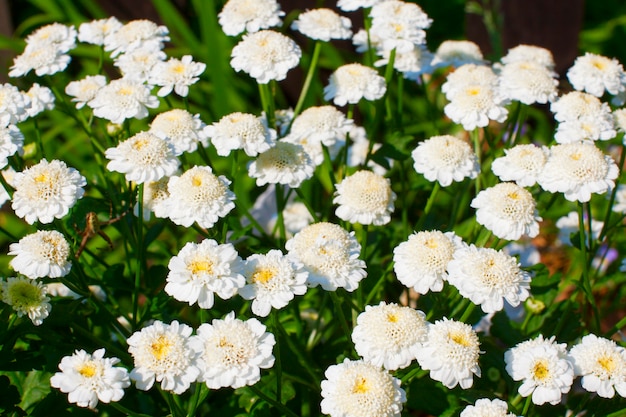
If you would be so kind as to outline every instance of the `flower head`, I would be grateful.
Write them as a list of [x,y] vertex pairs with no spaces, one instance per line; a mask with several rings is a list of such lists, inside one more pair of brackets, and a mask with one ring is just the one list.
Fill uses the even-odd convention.
[[350,38],[352,34],[351,27],[351,21],[346,17],[341,16],[331,9],[325,8],[319,8],[306,11],[300,14],[296,20],[291,24],[291,29],[298,31],[309,38],[328,42],[332,39],[346,39]]
[[518,61],[503,65],[500,69],[499,74],[499,91],[505,99],[519,101],[525,104],[541,103],[543,104],[554,101],[557,97],[558,93],[557,89],[558,85],[558,81],[555,73],[541,64],[530,61]]
[[263,119],[252,114],[238,112],[234,112],[223,117],[218,121],[206,127],[205,132],[208,137],[220,156],[228,156],[232,150],[239,149],[243,149],[248,156],[255,156],[269,149],[275,144],[276,134],[276,130],[268,128]]
[[30,105],[27,110],[29,117],[33,117],[46,110],[51,110],[54,108],[55,98],[51,89],[36,83],[34,83],[29,90],[24,93],[30,100]]
[[286,184],[293,188],[298,188],[302,182],[312,177],[315,170],[315,165],[302,146],[284,141],[278,141],[273,147],[259,154],[255,160],[251,162],[248,168],[248,173],[251,178],[256,178],[256,185],[262,186],[268,183],[277,184]]
[[98,45],[103,45],[106,37],[109,36],[116,31],[120,29],[123,25],[116,17],[109,17],[107,18],[93,20],[89,22],[85,22],[80,25],[78,31],[78,41]]
[[225,34],[231,36],[236,36],[244,32],[252,33],[257,32],[262,29],[267,29],[272,27],[279,26],[282,22],[281,18],[284,14],[276,0],[228,0],[224,6],[218,16],[220,25]]
[[444,112],[453,122],[461,124],[465,130],[470,131],[478,127],[486,127],[491,119],[501,123],[508,117],[508,111],[505,106],[507,102],[497,89],[488,85],[468,83],[450,98],[450,102],[444,107]]
[[532,144],[521,144],[504,150],[506,155],[496,158],[492,163],[491,168],[493,172],[502,181],[513,181],[520,186],[525,187],[533,186],[536,182],[548,158],[549,152],[548,148],[544,146],[539,146]]
[[182,109],[173,109],[158,114],[153,120],[150,125],[150,132],[155,134],[164,136],[168,142],[172,144],[175,154],[179,155],[185,152],[193,152],[197,150],[199,142],[203,146],[208,146],[208,136],[206,130],[206,126],[198,114],[194,115],[187,111]]
[[45,277],[56,278],[67,275],[70,271],[72,264],[69,259],[70,249],[69,244],[60,232],[53,230],[47,231],[41,230],[24,237],[17,242],[10,245],[8,254],[16,256],[10,262],[10,266],[17,272],[26,276],[32,279]]
[[155,66],[167,59],[167,55],[162,50],[154,48],[150,46],[144,46],[123,54],[118,55],[113,61],[113,65],[118,68],[123,77],[128,80],[135,81],[148,84],[152,87],[152,82],[151,75]]
[[155,50],[159,50],[163,49],[164,43],[169,40],[169,31],[167,27],[158,25],[151,21],[144,19],[136,19],[128,22],[116,30],[111,32],[104,37],[104,50],[110,52],[112,57],[115,57],[122,53],[127,53],[143,47],[147,47]]
[[555,136],[556,143],[568,143],[577,142],[585,139],[594,140],[609,140],[616,136],[614,120],[611,110],[607,103],[603,103],[596,97],[589,94],[575,91],[565,94],[556,101],[551,104],[550,109],[554,114],[554,118],[559,122]]
[[20,130],[14,125],[8,125],[5,127],[0,126],[0,168],[5,168],[8,164],[8,158],[14,154],[23,155],[23,150],[24,136]]
[[349,103],[353,104],[358,103],[363,97],[367,100],[373,101],[381,98],[386,93],[386,84],[384,78],[378,74],[376,70],[357,63],[342,65],[332,73],[329,79],[329,83],[324,89],[324,100],[333,100],[334,104],[338,106],[343,106]]
[[171,58],[167,61],[159,61],[151,69],[148,83],[154,85],[162,87],[158,91],[157,95],[161,97],[167,96],[173,90],[181,97],[188,96],[189,86],[195,83],[199,80],[198,76],[205,70],[206,64],[198,62],[194,62],[192,56],[186,55],[180,59]]
[[3,126],[14,125],[27,119],[28,117],[28,110],[30,106],[30,98],[26,95],[20,92],[18,88],[8,83],[0,84],[0,125]]
[[73,97],[71,101],[76,103],[76,108],[80,109],[95,97],[98,91],[107,84],[106,77],[102,75],[89,75],[82,79],[68,83],[65,89],[65,92],[68,96]]
[[579,91],[584,91],[597,97],[602,97],[605,91],[613,95],[617,95],[625,89],[626,74],[622,66],[618,60],[587,52],[584,56],[577,57],[573,65],[569,69],[567,73],[567,78],[575,89]]
[[426,179],[432,182],[437,181],[444,187],[448,186],[454,181],[460,182],[467,178],[475,178],[480,171],[480,166],[477,157],[468,143],[463,140],[450,135],[444,135],[442,136],[434,136],[424,141],[419,143],[415,150],[411,153],[414,163],[413,167],[418,173],[423,174]]
[[5,280],[0,282],[0,294],[3,302],[11,306],[16,313],[20,317],[27,315],[34,325],[38,326],[42,324],[44,319],[48,317],[51,307],[45,285],[38,281],[23,277],[10,277]]
[[554,59],[551,51],[545,48],[533,45],[521,44],[508,50],[506,55],[502,57],[501,62],[506,65],[515,62],[526,62],[530,61],[541,65],[550,70],[554,70],[555,64]]
[[337,0],[337,7],[344,11],[353,11],[357,10],[361,8],[369,8],[378,3],[385,0]]
[[382,225],[388,223],[391,219],[391,214],[394,209],[394,202],[396,198],[396,194],[392,191],[389,179],[385,178],[378,174],[367,170],[361,170],[343,179],[342,182],[336,185],[336,193],[332,203],[338,204],[336,211],[336,215],[341,219],[353,223]]
[[426,36],[425,29],[429,28],[432,21],[419,5],[412,3],[399,0],[387,0],[373,5],[369,15],[372,19],[370,32],[377,41],[377,46],[379,50],[388,51],[395,49],[397,52],[404,53],[411,51],[416,45],[424,44]]
[[474,405],[469,405],[463,409],[459,417],[515,417],[514,413],[508,413],[508,406],[506,402],[498,399],[490,400],[486,398],[482,398],[477,400]]
[[351,130],[354,126],[353,120],[346,118],[343,112],[330,105],[313,106],[306,109],[296,117],[291,125],[290,134],[299,137],[305,137],[307,142],[319,144],[320,143],[330,147],[339,142],[345,143],[345,137]]
[[479,46],[474,42],[466,40],[445,40],[440,44],[435,53],[432,62],[432,66],[437,67],[443,67],[450,66],[457,68],[466,64],[473,64],[480,65],[484,63],[484,58]]
[[149,87],[138,81],[121,78],[112,81],[98,90],[93,98],[86,104],[93,109],[93,114],[97,117],[103,118],[117,124],[121,124],[127,119],[134,118],[141,119],[148,116],[148,108],[156,108],[159,103],[157,98],[151,94]]

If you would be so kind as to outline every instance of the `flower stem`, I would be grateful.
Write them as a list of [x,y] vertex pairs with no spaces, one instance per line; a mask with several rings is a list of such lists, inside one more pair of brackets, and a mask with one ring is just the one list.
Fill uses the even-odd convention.
[[267,118],[268,126],[273,129],[275,128],[275,107],[274,98],[271,92],[270,83],[264,84],[258,84],[261,100],[262,106]]
[[298,415],[292,411],[279,401],[275,400],[264,393],[258,388],[253,385],[247,387],[260,398],[273,406],[279,410],[283,415],[293,417],[298,417]]
[[423,213],[415,228],[417,231],[422,230],[423,227],[435,201],[438,193],[441,187],[439,182],[435,181],[433,188],[430,195],[428,199]]
[[[278,402],[280,402],[282,397],[282,364],[281,360],[280,343],[277,339],[275,346],[275,361],[274,368],[276,375],[276,397]],[[282,326],[279,320],[278,314],[278,310],[271,311],[272,321],[275,333],[280,334],[281,332]]]
[[[585,205],[586,203],[579,202],[578,208],[579,224],[579,242],[582,255],[583,264],[582,267],[582,273],[580,285],[586,297],[587,301],[593,310],[593,318],[596,331],[599,331],[600,325],[599,312],[598,312],[594,297],[590,279],[589,270],[590,263],[588,259],[587,245],[585,233],[585,224],[584,219]],[[591,225],[591,219],[589,218],[589,225]],[[591,230],[588,231],[589,235],[591,235]]]
[[316,71],[320,54],[321,48],[322,43],[319,41],[315,41],[310,63],[308,69],[308,70],[301,92],[297,103],[295,108],[292,120],[294,120],[299,115],[301,111],[308,92],[310,88],[311,82]]
[[141,283],[141,276],[143,268],[143,200],[144,188],[143,183],[138,185],[138,191],[137,202],[138,206],[137,223],[137,241],[135,250],[136,252],[136,262],[135,277],[133,295],[133,305],[132,326],[134,330],[138,323],[138,314],[139,290]]

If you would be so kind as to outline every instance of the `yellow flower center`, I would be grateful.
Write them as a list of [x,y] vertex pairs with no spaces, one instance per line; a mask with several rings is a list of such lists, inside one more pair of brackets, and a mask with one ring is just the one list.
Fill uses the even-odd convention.
[[369,381],[364,377],[358,377],[356,381],[352,390],[353,393],[359,394],[363,394],[368,392],[371,388]]
[[454,342],[462,346],[468,347],[472,345],[471,341],[467,338],[465,334],[460,333],[456,333],[452,334],[453,333],[449,334],[449,338]]
[[192,272],[192,274],[205,273],[209,274],[213,274],[213,263],[209,260],[195,260],[188,265],[188,270]]
[[160,335],[150,346],[151,351],[154,357],[158,360],[160,360],[167,356],[171,350],[172,344],[170,340],[164,335]]
[[614,359],[614,358],[606,356],[605,356],[598,358],[598,364],[605,370],[609,373],[613,372],[616,366]]
[[399,321],[397,314],[393,313],[388,313],[387,316],[387,321],[393,323],[395,323]]
[[277,271],[273,268],[268,268],[262,267],[256,269],[251,278],[253,283],[259,283],[264,284],[271,280],[275,276]]
[[533,373],[536,379],[541,380],[548,378],[549,374],[549,369],[545,360],[543,360],[536,363],[533,368]]
[[97,368],[95,364],[90,361],[83,364],[79,367],[77,371],[83,376],[87,378],[91,378],[95,376],[97,372]]

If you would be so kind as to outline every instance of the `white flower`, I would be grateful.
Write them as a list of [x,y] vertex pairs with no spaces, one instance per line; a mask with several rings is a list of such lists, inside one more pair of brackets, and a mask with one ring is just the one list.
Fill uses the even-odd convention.
[[129,346],[128,351],[133,356],[135,366],[130,373],[130,377],[135,383],[138,389],[146,391],[152,387],[155,381],[160,382],[162,390],[171,391],[176,394],[183,394],[198,377],[200,372],[196,364],[196,356],[190,346],[190,339],[192,328],[177,321],[166,324],[157,320],[152,324],[132,334],[127,340]]
[[69,244],[61,233],[55,230],[46,231],[41,230],[24,237],[17,242],[10,245],[8,255],[16,256],[10,261],[10,265],[15,271],[32,279],[45,277],[56,278],[66,276],[70,271],[72,264],[69,260],[70,248]]
[[545,48],[533,45],[520,44],[508,50],[506,55],[502,57],[501,62],[506,65],[515,62],[522,62],[531,61],[543,66],[550,70],[554,70],[555,64],[554,59],[551,51]]
[[117,358],[104,358],[105,349],[101,348],[89,354],[83,350],[76,350],[72,356],[64,356],[58,366],[61,371],[54,374],[50,379],[50,385],[68,394],[68,401],[82,407],[88,407],[94,410],[99,401],[106,403],[120,401],[124,395],[124,389],[130,385],[129,374],[125,368],[114,366],[121,361]]
[[[14,188],[14,184],[13,179],[14,179],[15,171],[9,166],[0,172],[0,173],[4,178],[8,185]],[[11,196],[8,193],[4,186],[0,186],[0,206],[4,205],[7,201],[11,200]]]
[[150,78],[154,67],[165,60],[168,56],[162,51],[149,46],[144,46],[118,56],[114,60],[114,65],[118,68],[125,79],[149,84],[155,82]]
[[541,103],[543,104],[554,101],[557,97],[558,93],[557,89],[558,85],[558,81],[555,73],[540,64],[530,61],[518,61],[503,65],[500,69],[499,74],[499,93],[506,99],[519,101],[525,104]]
[[78,31],[78,41],[98,45],[103,45],[105,38],[121,28],[123,25],[117,18],[113,17],[95,20],[94,20],[80,24]]
[[260,370],[271,368],[275,360],[272,351],[275,341],[274,335],[266,331],[266,327],[255,318],[244,321],[235,318],[234,312],[230,312],[223,320],[215,319],[210,323],[203,323],[197,330],[197,335],[191,338],[191,345],[198,356],[198,365],[200,369],[199,382],[205,382],[210,389],[218,389],[223,387],[240,388],[247,385],[253,385],[260,380]]
[[162,135],[173,145],[175,154],[179,155],[185,152],[196,152],[199,142],[203,146],[208,146],[208,136],[206,130],[206,126],[200,118],[199,114],[194,115],[185,110],[179,109],[173,109],[158,114],[151,123],[149,131],[158,135]]
[[531,144],[521,144],[505,150],[505,156],[496,158],[492,163],[491,168],[493,172],[502,181],[515,181],[519,186],[526,187],[534,186],[548,158],[549,152],[548,147]]
[[[433,70],[431,63],[433,58],[431,53],[425,45],[415,45],[412,49],[406,52],[397,52],[393,63],[394,69],[400,72],[405,79],[421,82],[421,74],[430,74]],[[391,51],[382,50],[378,53],[382,58],[374,62],[374,66],[378,67],[388,65]]]
[[164,42],[169,40],[169,30],[164,26],[160,26],[151,21],[143,19],[139,19],[130,21],[118,29],[107,34],[104,39],[104,50],[111,52],[111,56],[115,57],[122,53],[127,53],[142,47],[147,47],[156,50],[163,50]]
[[27,74],[33,69],[37,76],[52,75],[65,69],[71,60],[70,56],[57,50],[52,47],[44,46],[30,46],[28,44],[23,53],[15,57],[12,65],[8,74],[11,77],[19,77]]
[[486,398],[482,398],[477,400],[474,405],[469,405],[463,409],[459,417],[515,417],[514,413],[508,413],[508,407],[507,403],[501,400],[497,399],[490,400]]
[[619,174],[619,170],[615,162],[610,156],[606,155],[592,143],[579,142],[556,145],[551,147],[549,157],[538,179],[539,185],[545,190],[553,193],[562,192],[567,200],[572,201],[586,202],[590,200],[592,193],[604,193],[615,186],[615,180]]
[[506,370],[515,381],[524,381],[517,391],[525,398],[532,394],[532,403],[539,405],[548,402],[554,406],[561,401],[562,394],[569,392],[574,378],[574,371],[572,363],[567,358],[566,344],[558,344],[553,337],[545,340],[541,334],[537,338],[525,341],[506,351],[504,357],[506,364]]
[[424,141],[420,142],[416,148],[411,153],[414,163],[413,167],[418,173],[423,174],[426,179],[432,182],[437,181],[444,187],[448,186],[454,181],[460,182],[467,178],[476,178],[481,169],[477,157],[468,143],[463,140],[450,135],[444,135],[442,136],[434,136]]
[[18,217],[24,218],[27,223],[32,224],[36,221],[43,223],[50,223],[56,218],[63,218],[79,199],[83,197],[86,180],[76,169],[67,166],[63,161],[53,160],[49,162],[44,159],[37,164],[15,174],[14,181],[15,192],[13,196],[12,207]]
[[355,223],[381,225],[389,223],[391,219],[391,214],[394,210],[394,202],[396,198],[396,194],[392,191],[389,179],[383,177],[370,171],[362,170],[344,178],[341,183],[336,185],[336,192],[332,203],[339,204],[335,212],[340,219]]
[[361,8],[369,8],[378,3],[385,0],[337,0],[337,7],[344,11],[354,11]]
[[505,300],[512,306],[517,306],[529,297],[531,274],[521,269],[516,258],[505,253],[491,248],[478,248],[472,244],[455,251],[453,259],[448,264],[448,282],[456,287],[462,296],[468,298],[475,304],[480,305],[485,314],[503,310]]
[[361,247],[354,236],[354,232],[348,232],[336,224],[322,222],[308,225],[287,241],[285,246],[289,254],[304,264],[304,268],[309,272],[308,283],[310,287],[321,285],[324,290],[334,291],[341,287],[345,288],[347,292],[352,292],[358,287],[359,283],[367,274],[365,270],[365,262],[359,259]]
[[453,255],[456,250],[464,246],[462,240],[453,232],[443,232],[435,230],[433,231],[420,231],[409,236],[408,240],[399,244],[393,251],[394,270],[399,281],[404,285],[416,291],[421,294],[425,294],[429,291],[439,292],[443,289],[444,281],[448,280],[447,265],[453,259]]
[[228,0],[224,6],[218,16],[220,25],[225,34],[231,36],[236,36],[244,32],[252,33],[257,32],[262,29],[278,26],[282,23],[281,17],[284,16],[284,12],[280,9],[280,4],[275,0]]
[[300,231],[305,227],[312,223],[314,220],[309,210],[304,203],[296,201],[287,204],[283,211],[283,218],[286,231],[290,237],[292,236]]
[[[142,219],[149,219],[151,213],[155,211],[155,207],[159,205],[169,197],[167,186],[170,177],[164,177],[159,180],[154,182],[148,182],[144,183],[142,210]],[[133,211],[135,216],[139,216],[139,204],[135,204]]]
[[192,305],[197,302],[199,307],[203,309],[210,309],[214,303],[214,293],[223,299],[229,299],[237,293],[238,289],[244,286],[246,278],[242,275],[243,262],[232,244],[218,244],[215,240],[206,239],[199,243],[189,242],[180,250],[178,254],[170,259],[168,266],[169,271],[166,281],[165,292],[180,301],[187,302]]
[[320,143],[330,147],[339,142],[345,143],[345,138],[354,126],[353,120],[348,118],[339,110],[333,106],[329,105],[322,106],[313,106],[306,109],[294,119],[289,133],[298,137],[305,137],[307,142]]
[[24,136],[20,130],[14,125],[8,125],[5,127],[0,126],[0,168],[5,168],[8,164],[8,158],[16,153],[21,156],[23,153]]
[[[367,136],[366,130],[360,126],[353,126],[349,133],[349,137],[352,142],[348,149],[347,164],[351,167],[357,167],[366,165],[370,170],[379,175],[384,176],[387,172],[387,168],[375,162],[371,159],[367,160],[369,155],[377,152],[382,146],[382,144],[378,143],[371,144]],[[393,163],[393,160],[387,158],[386,161],[390,167]]]
[[524,188],[514,183],[499,183],[492,187],[480,191],[469,205],[476,209],[476,219],[479,224],[483,225],[497,237],[508,240],[517,240],[523,236],[536,237],[539,232],[539,222],[543,220],[538,214],[535,201],[531,193]]
[[291,38],[271,30],[262,30],[262,31],[246,35],[232,50],[230,65],[235,71],[243,71],[253,78],[260,84],[266,84],[273,80],[280,81],[286,78],[288,71],[298,65],[302,53],[300,48]]
[[555,119],[559,122],[555,136],[556,143],[566,143],[577,142],[585,139],[596,140],[609,140],[616,136],[616,132],[614,122],[614,118],[607,103],[602,103],[598,98],[586,93],[576,92],[570,92],[561,97],[556,101],[551,104],[550,109],[554,114]]
[[411,51],[417,45],[424,44],[426,36],[425,29],[429,28],[432,21],[418,4],[396,0],[387,0],[373,5],[369,15],[372,19],[370,31],[372,35],[378,42],[378,48],[388,51],[395,49],[397,52],[404,53]]
[[275,184],[285,184],[293,188],[297,188],[306,180],[314,176],[315,165],[302,146],[284,141],[278,141],[273,147],[259,154],[255,160],[251,162],[248,168],[249,177],[256,179],[256,185],[262,186],[268,183]]
[[338,106],[343,106],[349,103],[353,104],[357,103],[363,98],[370,101],[378,100],[386,93],[386,85],[385,80],[376,70],[357,63],[343,65],[336,69],[331,75],[329,79],[329,83],[324,89],[324,100],[333,100],[334,104]]
[[447,75],[446,82],[441,86],[441,90],[446,96],[447,100],[452,100],[457,94],[461,93],[466,94],[466,91],[470,85],[484,86],[493,89],[497,87],[498,78],[494,71],[488,66],[472,64],[464,64]]
[[612,95],[616,95],[625,90],[624,81],[626,81],[626,74],[622,66],[617,59],[607,57],[587,52],[584,56],[577,57],[574,63],[567,72],[567,78],[575,89],[579,91],[584,91],[597,97],[602,97],[605,91]]
[[212,169],[207,166],[194,166],[179,176],[172,176],[168,183],[169,197],[160,204],[153,207],[155,215],[162,218],[168,218],[176,224],[189,228],[195,221],[203,228],[211,228],[219,219],[229,213],[235,206],[233,202],[235,195],[229,188],[230,181],[223,176],[218,177],[212,173]]
[[8,83],[0,84],[0,125],[5,126],[10,125],[14,125],[27,119],[28,117],[28,109],[30,106],[30,100],[28,96],[20,92],[18,88]]
[[479,46],[474,42],[466,40],[444,40],[439,46],[436,51],[432,60],[432,66],[437,67],[443,67],[450,66],[457,68],[466,64],[471,64],[480,65],[484,63],[484,58]]
[[106,119],[116,124],[122,124],[126,119],[133,118],[141,119],[148,116],[148,108],[156,108],[159,104],[158,98],[152,95],[149,87],[139,82],[122,78],[111,81],[109,84],[102,87],[97,91],[93,99],[86,104],[93,109],[93,114],[97,117]]
[[573,362],[575,375],[582,376],[581,382],[584,389],[590,392],[596,392],[602,398],[613,398],[616,391],[622,397],[626,397],[626,350],[611,340],[589,334],[582,338],[581,342],[570,349],[570,356]]
[[[570,238],[571,233],[579,234],[580,228],[579,217],[577,211],[571,211],[565,216],[560,217],[555,224],[558,230],[558,241],[566,245],[572,245]],[[603,228],[604,222],[592,218],[591,227],[591,239],[597,240]],[[588,233],[589,227],[588,217],[584,216],[584,227],[585,239],[589,239]]]
[[612,211],[620,213],[626,213],[626,185],[622,184],[619,184],[615,193],[615,199],[614,203],[612,207]]
[[41,27],[29,34],[26,38],[27,47],[47,48],[57,50],[61,52],[67,52],[76,46],[76,30],[74,26],[70,26],[55,22]]
[[508,111],[505,106],[507,102],[505,97],[501,96],[499,91],[495,88],[489,85],[467,83],[464,87],[462,87],[452,96],[451,100],[444,108],[444,112],[453,122],[461,124],[465,130],[470,131],[478,127],[486,127],[490,120],[500,122],[504,122],[508,115]]
[[331,365],[325,372],[326,379],[321,382],[321,390],[322,400],[320,405],[322,413],[326,414],[332,417],[362,417],[366,416],[389,417],[400,417],[404,402],[406,402],[406,392],[400,387],[401,382],[386,371],[375,365],[362,361],[352,361],[346,358],[341,364]]
[[34,83],[29,90],[25,93],[30,100],[30,105],[27,109],[29,117],[33,117],[45,110],[50,110],[54,108],[55,97],[51,90],[47,87],[39,85],[38,83]]
[[288,256],[284,256],[280,250],[271,250],[266,254],[253,254],[245,260],[244,273],[247,284],[239,289],[239,293],[245,300],[253,300],[251,308],[253,313],[262,317],[268,316],[272,308],[279,309],[284,307],[297,295],[304,295],[308,289],[306,283],[308,274],[303,268],[303,264]]
[[76,103],[76,108],[80,109],[95,97],[98,91],[107,84],[106,77],[102,75],[89,75],[82,79],[68,83],[65,89],[65,92],[68,96],[73,97],[71,101]]
[[206,64],[198,62],[194,62],[192,56],[186,55],[181,59],[171,58],[167,61],[163,62],[158,62],[153,66],[147,83],[161,87],[156,94],[161,97],[167,96],[173,90],[181,97],[188,96],[189,86],[195,83],[199,80],[198,76],[205,70]]
[[430,378],[441,382],[448,388],[454,388],[457,384],[464,389],[469,389],[473,384],[473,375],[482,376],[478,361],[480,352],[478,336],[469,324],[444,318],[442,320],[438,320],[433,324],[429,324],[427,340],[418,352],[417,359],[421,367],[426,370],[430,370]]
[[210,125],[205,128],[205,132],[208,137],[220,156],[228,156],[232,150],[239,149],[243,149],[248,156],[255,156],[269,149],[275,144],[276,136],[276,131],[267,127],[267,125],[263,123],[263,119],[252,114],[236,112],[222,117],[219,121]]
[[291,29],[298,31],[309,38],[328,42],[332,39],[347,39],[352,36],[351,25],[351,21],[346,17],[341,16],[331,9],[325,8],[319,8],[306,11],[300,14],[297,19],[292,22]]
[[123,173],[127,181],[132,181],[137,183],[152,182],[159,180],[165,176],[169,176],[175,173],[179,167],[180,162],[175,156],[173,146],[164,138],[149,132],[140,132],[123,141],[113,148],[108,148],[105,152],[105,157],[110,160],[107,166],[107,170]]
[[354,328],[351,337],[357,352],[365,361],[388,370],[393,370],[405,368],[415,359],[416,352],[426,340],[428,330],[424,312],[405,306],[400,306],[394,303],[389,304],[381,302],[375,306],[367,305],[364,310],[357,318],[357,324]]
[[11,306],[16,313],[20,317],[27,315],[34,325],[38,326],[42,324],[44,319],[48,317],[51,307],[45,285],[38,281],[23,277],[10,277],[5,280],[0,282],[0,294],[3,302]]

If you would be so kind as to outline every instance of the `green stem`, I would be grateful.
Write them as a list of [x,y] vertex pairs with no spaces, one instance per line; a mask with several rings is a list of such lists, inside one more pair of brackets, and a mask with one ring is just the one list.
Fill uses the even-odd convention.
[[[277,339],[275,346],[275,359],[274,368],[276,375],[276,393],[277,401],[280,402],[282,397],[282,364],[281,359],[280,344]],[[272,317],[272,323],[276,333],[278,334],[281,333],[282,326],[279,320],[278,314],[278,310],[275,310],[270,313]]]
[[315,42],[308,70],[301,92],[297,103],[295,108],[292,120],[294,120],[300,113],[304,104],[307,94],[310,88],[311,82],[316,71],[320,54],[322,42],[318,41]]
[[35,133],[35,140],[37,148],[40,154],[42,159],[45,159],[46,157],[45,149],[44,148],[40,130],[37,120],[37,117],[32,120],[34,121]]
[[469,319],[470,316],[476,306],[473,302],[470,301],[462,316],[460,317],[459,321],[464,322]]
[[[479,165],[482,168],[482,150],[480,140],[480,131],[478,127],[470,132],[472,140],[474,147],[474,151],[478,160]],[[477,195],[481,189],[481,185],[480,181],[481,173],[479,173],[475,179],[475,194]]]
[[[596,332],[599,332],[600,326],[600,320],[599,315],[593,294],[589,272],[590,263],[588,258],[586,237],[585,232],[584,214],[585,210],[585,203],[579,202],[578,208],[579,224],[579,240],[583,263],[582,274],[580,286],[585,294],[587,301],[593,310],[593,318]],[[589,224],[591,223],[591,219],[588,218]],[[589,235],[591,235],[591,231],[589,231]]]
[[275,129],[275,107],[274,98],[271,92],[270,85],[269,83],[265,84],[258,84],[259,90],[260,95],[263,109],[266,114],[267,121],[270,128]]
[[313,218],[313,222],[316,223],[320,221],[319,217],[312,206],[310,204],[308,200],[300,188],[296,188],[294,189],[300,200],[303,204],[304,204],[312,218]]
[[275,400],[264,393],[258,388],[253,385],[247,387],[256,395],[263,400],[267,402],[273,406],[280,411],[282,415],[286,416],[295,417],[300,417],[292,411],[279,401]]
[[[334,305],[337,314],[339,319],[340,324],[348,340],[351,338],[352,330],[349,325],[343,310],[343,306],[341,301],[339,297],[335,291],[330,291],[329,294]],[[352,348],[353,354],[356,354],[353,347]]]
[[197,383],[195,387],[196,388],[194,392],[193,396],[190,401],[187,414],[187,417],[193,417],[196,415],[196,411],[199,404],[205,399],[209,392],[208,388],[205,383]]
[[107,404],[109,405],[122,413],[126,414],[127,416],[140,417],[154,417],[151,415],[144,414],[129,410],[129,409],[116,402],[111,402]]
[[[602,242],[608,231],[610,222],[610,218],[612,213],[612,209],[616,196],[618,189],[618,183],[613,188],[611,193],[607,210],[605,215],[604,222],[602,229],[598,237],[598,241]],[[620,156],[619,163],[618,167],[623,167],[626,160],[626,151],[621,146],[621,151]]]
[[405,384],[409,382],[415,378],[420,379],[429,373],[429,370],[426,370],[419,367],[416,367],[410,371],[405,375],[401,378],[402,383]]
[[275,184],[276,211],[277,213],[277,224],[279,235],[279,246],[282,247],[286,241],[286,233],[284,221],[284,217],[283,213],[285,205],[285,198],[282,185],[280,184]]
[[143,200],[144,188],[143,184],[138,184],[138,191],[137,202],[138,206],[137,225],[137,247],[135,248],[136,254],[136,262],[135,277],[133,295],[133,305],[132,326],[134,330],[138,323],[138,314],[139,292],[143,267]]
[[523,416],[527,416],[528,411],[532,403],[532,395],[529,395],[526,399],[522,413]]
[[428,199],[423,213],[415,228],[417,231],[422,230],[422,226],[423,227],[435,201],[438,193],[441,187],[439,182],[435,181],[433,188],[430,195]]

